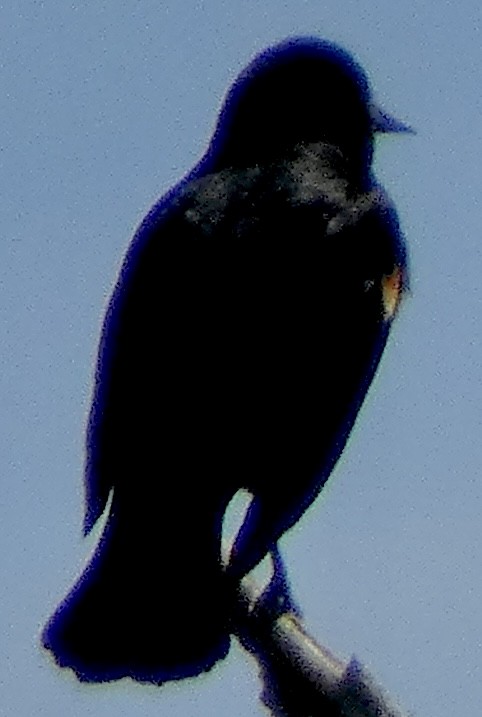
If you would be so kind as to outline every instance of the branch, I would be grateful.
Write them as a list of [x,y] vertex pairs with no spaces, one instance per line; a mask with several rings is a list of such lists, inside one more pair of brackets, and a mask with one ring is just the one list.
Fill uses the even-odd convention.
[[259,664],[263,688],[261,699],[274,717],[392,717],[404,717],[404,713],[390,703],[387,696],[354,657],[346,666],[326,648],[317,644],[304,627],[284,587],[273,591],[268,588],[270,594],[257,600],[256,584],[248,578],[244,578],[239,591],[238,612],[234,632],[246,650],[250,652]]

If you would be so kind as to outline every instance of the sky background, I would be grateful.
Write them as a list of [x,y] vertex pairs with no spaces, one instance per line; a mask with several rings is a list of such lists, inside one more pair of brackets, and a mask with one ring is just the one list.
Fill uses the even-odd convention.
[[479,200],[482,177],[482,11],[479,2],[388,2],[331,0],[170,2],[103,0],[78,4],[49,0],[2,4],[0,11],[0,181],[1,185],[0,304],[0,479],[0,715],[61,717],[263,715],[255,664],[238,648],[206,677],[157,689],[125,681],[108,686],[80,686],[69,672],[57,670],[38,644],[41,627],[83,566],[92,545],[81,539],[83,437],[102,315],[122,258],[137,225],[154,201],[193,166],[206,148],[225,90],[256,52],[288,36],[309,33],[341,43],[365,66],[380,104],[416,128],[418,135],[385,138],[377,144],[376,171],[397,204],[410,249],[413,286],[394,328],[382,365],[346,450],[325,492],[281,544],[309,631],[346,661],[354,653],[407,711],[417,717],[446,717],[478,713],[482,702],[482,444],[482,206]]

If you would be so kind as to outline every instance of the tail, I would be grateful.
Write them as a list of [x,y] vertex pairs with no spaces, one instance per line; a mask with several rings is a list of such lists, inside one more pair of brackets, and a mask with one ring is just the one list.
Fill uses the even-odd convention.
[[173,523],[164,529],[157,516],[146,514],[145,504],[138,521],[133,510],[129,523],[112,515],[90,565],[46,625],[42,637],[44,647],[52,652],[59,666],[72,668],[82,682],[103,682],[128,676],[138,681],[160,683],[192,676],[209,669],[229,652],[229,641],[227,600],[220,565],[218,536],[204,535],[191,524],[188,531],[190,542]]

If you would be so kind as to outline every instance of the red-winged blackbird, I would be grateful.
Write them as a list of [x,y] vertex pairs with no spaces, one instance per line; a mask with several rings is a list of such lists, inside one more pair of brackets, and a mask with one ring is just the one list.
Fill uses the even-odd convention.
[[[156,682],[192,675],[208,668],[229,651],[229,597],[225,586],[250,571],[309,506],[326,481],[342,451],[377,366],[406,281],[406,254],[394,206],[371,174],[374,133],[408,129],[373,105],[366,76],[352,58],[338,46],[312,38],[295,38],[266,51],[247,67],[228,94],[212,141],[199,165],[152,209],[137,232],[126,257],[104,321],[87,444],[85,533],[90,531],[113,494],[107,525],[91,565],[48,623],[42,638],[61,666],[71,666],[82,681],[103,681],[129,675],[135,679]],[[223,516],[230,498],[243,487],[255,496],[235,544],[227,573],[220,565],[220,539]]]

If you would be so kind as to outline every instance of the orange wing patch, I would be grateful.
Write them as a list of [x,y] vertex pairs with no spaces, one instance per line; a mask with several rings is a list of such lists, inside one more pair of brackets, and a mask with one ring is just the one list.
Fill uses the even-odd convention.
[[384,316],[384,320],[391,320],[395,315],[399,305],[401,298],[403,286],[403,275],[402,270],[399,266],[395,266],[393,272],[389,275],[384,275],[382,278],[382,297]]

